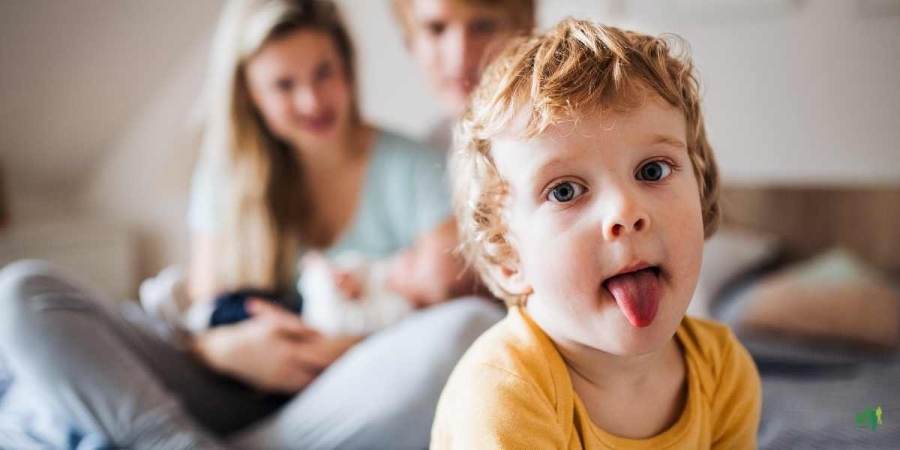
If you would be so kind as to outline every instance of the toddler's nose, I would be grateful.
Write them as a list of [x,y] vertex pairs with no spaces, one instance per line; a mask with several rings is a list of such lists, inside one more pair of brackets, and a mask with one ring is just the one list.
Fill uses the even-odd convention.
[[611,202],[612,207],[603,229],[604,238],[608,241],[611,241],[625,237],[633,233],[645,231],[650,225],[650,220],[649,216],[636,197],[628,193],[622,192],[616,196],[615,200]]

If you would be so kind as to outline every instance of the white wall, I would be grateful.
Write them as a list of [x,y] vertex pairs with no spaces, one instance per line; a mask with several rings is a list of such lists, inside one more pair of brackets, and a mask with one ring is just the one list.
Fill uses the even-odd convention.
[[30,0],[26,1],[0,1],[0,151],[5,183],[10,191],[24,194],[69,192],[113,146],[116,138],[127,129],[129,120],[137,116],[183,53],[199,36],[198,29],[215,20],[220,0],[124,0],[120,1],[98,0],[61,1],[57,0]]
[[9,230],[0,230],[0,264],[25,256],[51,260],[92,281],[118,298],[136,294],[136,282],[166,263],[185,259],[186,245],[183,212],[193,150],[182,130],[206,61],[206,46],[221,0],[169,0],[108,2],[104,0],[82,0],[73,3],[48,0],[34,0],[27,2],[0,2],[0,157],[10,217]]
[[209,44],[208,39],[199,42],[187,52],[154,94],[152,99],[113,145],[110,154],[95,169],[87,180],[83,193],[84,206],[102,218],[122,224],[134,233],[137,253],[136,269],[140,280],[153,275],[166,265],[187,260],[189,243],[185,215],[191,172],[198,153],[199,134],[195,128],[191,130],[189,117],[193,111],[205,75]]
[[704,105],[713,142],[726,182],[799,184],[814,183],[868,184],[873,183],[900,184],[900,38],[900,15],[884,17],[858,17],[856,1],[809,1],[790,17],[712,25],[684,26],[677,31],[690,41],[706,90]]

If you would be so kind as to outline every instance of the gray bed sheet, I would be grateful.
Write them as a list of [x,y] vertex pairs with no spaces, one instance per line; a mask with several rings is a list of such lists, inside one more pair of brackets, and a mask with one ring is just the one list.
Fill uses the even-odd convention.
[[[761,420],[758,438],[759,448],[765,450],[900,449],[900,349],[889,351],[871,349],[845,343],[792,340],[785,336],[740,334],[736,335],[753,357],[760,372],[763,395]],[[719,299],[713,310],[714,318],[734,327],[748,301],[742,294],[763,276],[759,272],[733,284]],[[880,406],[882,424],[857,423],[857,415],[868,415],[867,410],[875,411]]]
[[[790,343],[782,343],[778,359],[762,346],[748,339],[745,344],[754,356],[761,375],[763,395],[761,423],[758,438],[759,448],[768,450],[821,449],[900,449],[900,353],[860,357],[834,352],[829,363],[828,352],[815,351]],[[880,406],[882,423],[875,423],[873,428],[867,410],[874,412]],[[791,352],[796,352],[796,358],[788,359]]]
[[29,401],[33,396],[16,384],[12,376],[5,366],[0,354],[0,450],[41,450],[54,449],[77,450],[106,450],[111,448],[102,436],[86,434],[59,418],[49,415],[35,413],[40,408],[31,408]]

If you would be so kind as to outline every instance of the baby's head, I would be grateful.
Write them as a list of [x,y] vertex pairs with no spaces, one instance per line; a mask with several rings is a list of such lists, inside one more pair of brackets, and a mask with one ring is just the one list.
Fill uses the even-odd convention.
[[717,171],[701,114],[698,82],[689,58],[676,52],[677,37],[659,38],[569,18],[545,34],[521,41],[508,49],[487,69],[457,130],[451,169],[455,206],[465,253],[490,289],[509,304],[526,306],[532,318],[555,340],[565,340],[618,354],[641,354],[654,350],[671,338],[686,310],[698,278],[704,239],[715,231],[719,216]]

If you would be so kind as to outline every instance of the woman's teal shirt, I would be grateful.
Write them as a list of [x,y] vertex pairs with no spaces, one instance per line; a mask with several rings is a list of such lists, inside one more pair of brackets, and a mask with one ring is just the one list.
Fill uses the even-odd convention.
[[[361,193],[362,197],[358,203],[351,223],[336,242],[325,251],[329,256],[346,251],[352,251],[374,258],[383,258],[409,247],[421,236],[449,218],[452,211],[446,176],[446,158],[444,153],[424,146],[393,132],[379,131],[371,153]],[[224,201],[221,194],[227,187],[228,178],[224,163],[202,158],[193,175],[188,212],[188,220],[191,231],[215,233],[222,228]]]

